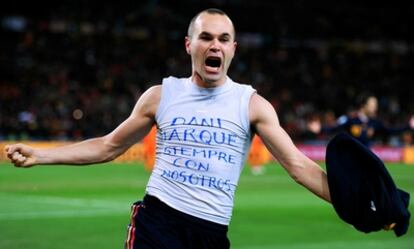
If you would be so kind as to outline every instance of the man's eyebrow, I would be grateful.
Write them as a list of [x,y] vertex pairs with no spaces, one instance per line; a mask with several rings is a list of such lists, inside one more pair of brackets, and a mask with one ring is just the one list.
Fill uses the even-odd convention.
[[208,32],[204,31],[200,33],[199,36],[212,36],[212,34]]
[[228,33],[223,33],[219,36],[224,37],[230,37],[232,36]]
[[[199,36],[212,36],[214,35],[206,31],[204,31],[200,33]],[[226,32],[219,35],[221,37],[226,36],[231,37],[231,34],[230,34]]]

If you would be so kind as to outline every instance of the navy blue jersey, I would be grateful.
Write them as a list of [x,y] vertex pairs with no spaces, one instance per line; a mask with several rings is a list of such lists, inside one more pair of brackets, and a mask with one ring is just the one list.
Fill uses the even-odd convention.
[[373,118],[369,118],[363,119],[358,115],[354,115],[352,116],[345,116],[339,119],[338,126],[332,127],[323,128],[323,132],[331,132],[344,131],[350,134],[359,141],[363,144],[367,146],[371,146],[373,139],[379,135],[388,135],[397,134],[410,129],[408,126],[402,127],[388,127],[381,121]]

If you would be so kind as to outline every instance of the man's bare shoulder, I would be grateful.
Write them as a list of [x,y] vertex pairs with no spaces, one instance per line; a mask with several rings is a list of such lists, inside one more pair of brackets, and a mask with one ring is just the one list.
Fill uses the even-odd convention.
[[158,84],[160,85],[155,85],[146,90],[141,96],[141,98],[145,98],[147,101],[154,102],[159,102],[159,101],[161,97],[161,93],[162,85]]
[[266,100],[266,99],[259,94],[257,93],[253,93],[250,100],[250,105],[252,108],[256,108],[254,107],[259,106],[264,104],[269,101]]
[[162,86],[160,85],[154,85],[145,91],[139,98],[134,109],[134,113],[142,113],[147,116],[154,116],[159,105],[159,104],[161,97],[161,92]]
[[253,123],[256,121],[260,120],[263,116],[264,115],[273,115],[276,113],[273,107],[270,103],[270,102],[260,95],[256,93],[254,93],[251,97],[249,104],[249,117],[251,122]]

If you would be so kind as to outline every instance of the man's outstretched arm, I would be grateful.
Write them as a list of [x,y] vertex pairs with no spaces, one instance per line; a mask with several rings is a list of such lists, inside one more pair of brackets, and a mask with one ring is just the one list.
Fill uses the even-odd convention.
[[330,196],[327,178],[326,174],[320,166],[307,157],[301,152],[297,148],[293,143],[290,137],[280,125],[276,112],[269,102],[259,95],[255,93],[250,100],[249,113],[251,124],[261,138],[268,149],[287,171],[294,180],[305,187],[318,196],[329,202],[331,201]]
[[150,130],[154,122],[155,113],[159,103],[161,91],[161,86],[154,86],[146,91],[137,102],[130,116],[115,129],[110,133],[104,136],[90,139],[70,145],[47,149],[35,148],[22,144],[7,145],[5,148],[7,155],[13,164],[18,167],[29,167],[41,164],[70,164],[81,165],[105,162],[113,160],[124,152],[132,145],[144,137]]

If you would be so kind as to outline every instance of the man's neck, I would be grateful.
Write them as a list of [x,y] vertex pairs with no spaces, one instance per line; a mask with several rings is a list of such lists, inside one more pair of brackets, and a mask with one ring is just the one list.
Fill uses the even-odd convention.
[[198,87],[207,88],[213,88],[218,87],[224,85],[227,79],[227,77],[222,78],[216,81],[209,81],[202,79],[202,77],[197,73],[193,73],[193,74],[191,77],[191,81],[195,83]]

